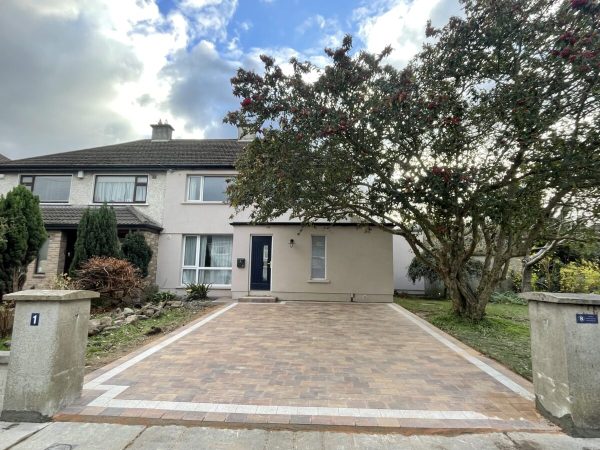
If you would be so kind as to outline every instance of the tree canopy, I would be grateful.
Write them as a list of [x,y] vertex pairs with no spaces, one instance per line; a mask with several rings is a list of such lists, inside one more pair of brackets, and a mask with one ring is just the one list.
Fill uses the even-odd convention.
[[[257,134],[238,162],[239,174],[228,190],[234,207],[251,208],[253,219],[262,223],[287,212],[308,224],[322,217],[334,221],[350,216],[404,237],[422,263],[429,265],[445,283],[453,299],[455,313],[479,320],[495,286],[506,276],[509,258],[525,255],[565,205],[572,205],[577,198],[592,203],[597,200],[600,185],[600,6],[596,0],[462,0],[464,16],[451,18],[441,30],[428,26],[424,49],[401,71],[385,63],[389,48],[378,54],[352,53],[352,37],[346,36],[340,49],[325,49],[332,62],[321,70],[309,62],[290,61],[291,71],[286,72],[268,56],[262,56],[264,73],[240,69],[232,80],[233,93],[241,99],[241,108],[228,114],[225,121]],[[477,286],[469,286],[466,264],[476,254],[483,257],[482,279]],[[589,205],[578,201],[574,203],[587,210]]]

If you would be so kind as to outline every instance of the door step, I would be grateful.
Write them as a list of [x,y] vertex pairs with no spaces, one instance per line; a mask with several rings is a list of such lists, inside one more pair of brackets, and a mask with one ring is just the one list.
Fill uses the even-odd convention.
[[241,297],[236,300],[240,303],[273,303],[277,302],[277,297],[271,296],[244,296],[246,297]]

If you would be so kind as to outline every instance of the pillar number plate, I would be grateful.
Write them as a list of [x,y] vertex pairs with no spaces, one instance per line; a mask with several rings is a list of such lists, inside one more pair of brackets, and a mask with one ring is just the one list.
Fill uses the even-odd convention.
[[30,326],[38,326],[39,324],[40,317],[40,313],[32,313],[31,316],[30,322]]
[[582,324],[598,324],[598,315],[596,314],[587,314],[583,313],[581,314],[576,314],[576,319],[577,323]]

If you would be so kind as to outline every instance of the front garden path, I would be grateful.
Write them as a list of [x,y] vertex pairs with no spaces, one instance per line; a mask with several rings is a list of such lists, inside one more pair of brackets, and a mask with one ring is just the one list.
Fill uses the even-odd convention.
[[58,414],[54,420],[151,424],[198,424],[228,426],[270,426],[287,428],[320,426],[424,431],[558,431],[535,411],[530,383],[442,332],[397,305],[385,304],[299,303],[286,302],[275,304],[230,304],[87,376],[81,400]]

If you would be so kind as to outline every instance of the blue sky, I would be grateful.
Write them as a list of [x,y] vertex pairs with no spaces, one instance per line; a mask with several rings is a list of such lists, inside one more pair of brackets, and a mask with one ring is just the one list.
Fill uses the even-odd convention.
[[437,25],[443,25],[451,15],[461,14],[457,0],[66,0],[1,0],[0,5],[0,58],[3,62],[0,80],[0,152],[13,159],[146,138],[150,132],[149,124],[162,119],[172,124],[178,138],[226,138],[235,136],[235,130],[222,124],[222,116],[239,105],[232,95],[229,80],[240,66],[260,70],[259,55],[266,52],[283,65],[293,56],[310,60],[318,66],[328,64],[322,48],[337,46],[346,32],[353,35],[356,50],[379,51],[390,43],[395,50],[389,58],[391,64],[402,68],[423,44],[425,23],[429,18]]

